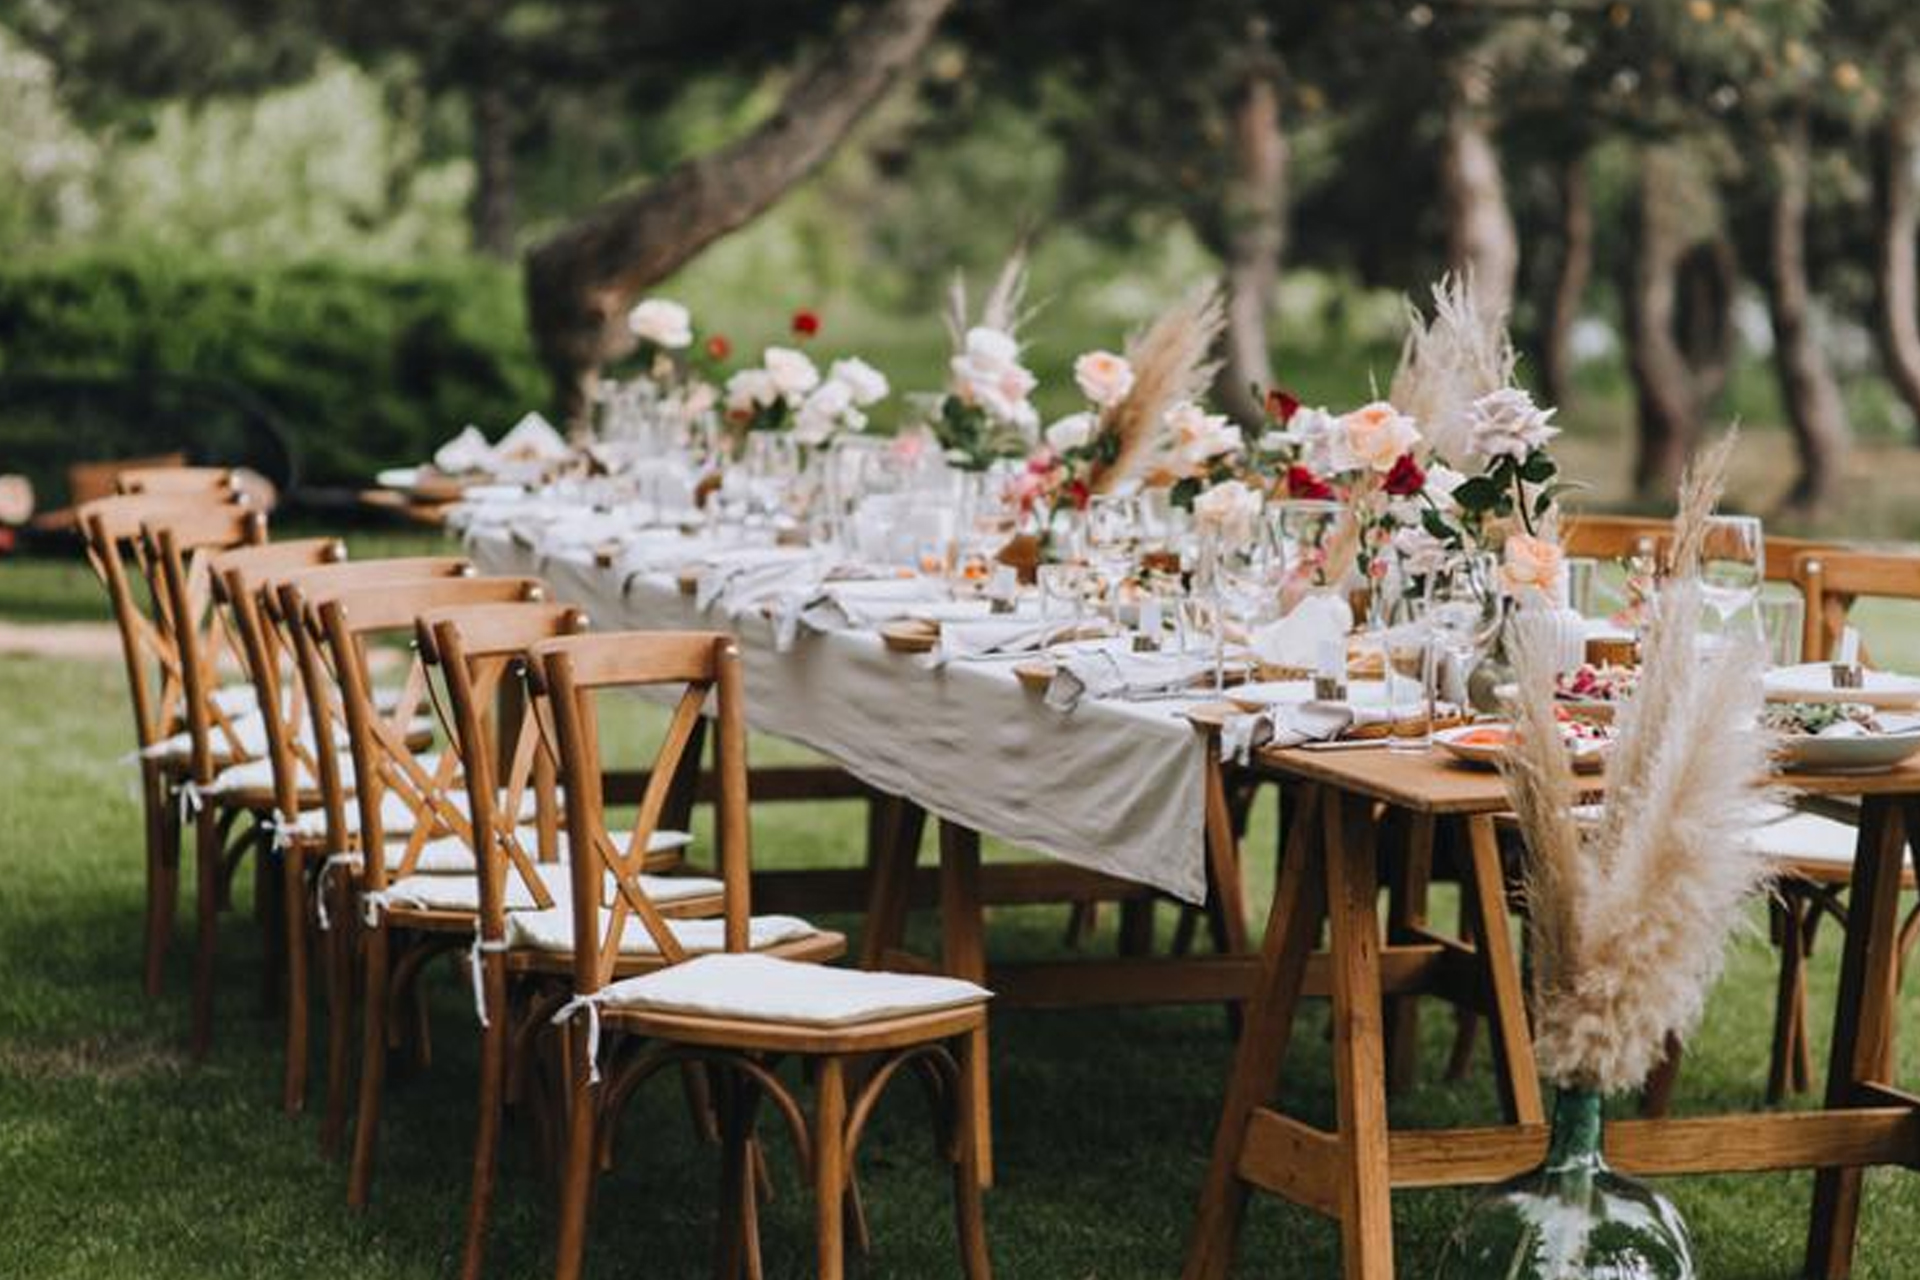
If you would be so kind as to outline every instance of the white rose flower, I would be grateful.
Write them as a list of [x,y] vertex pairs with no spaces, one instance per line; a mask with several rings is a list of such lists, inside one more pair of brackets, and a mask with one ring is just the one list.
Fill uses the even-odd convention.
[[677,349],[687,347],[692,341],[690,312],[685,306],[667,299],[651,298],[642,301],[631,310],[628,317],[628,324],[632,333],[643,341],[650,342],[664,349]]
[[1425,469],[1424,492],[1441,511],[1453,511],[1457,506],[1453,492],[1468,479],[1465,474],[1434,460]]
[[1103,409],[1113,406],[1126,397],[1134,385],[1134,373],[1130,364],[1124,357],[1104,350],[1095,350],[1083,354],[1076,359],[1073,368],[1075,381],[1082,393],[1096,406]]
[[1539,408],[1525,389],[1508,387],[1487,394],[1474,401],[1465,413],[1472,451],[1487,458],[1508,457],[1521,461],[1559,434],[1559,429],[1549,424],[1555,410]]
[[760,368],[748,368],[737,371],[729,378],[725,386],[726,408],[729,413],[740,416],[750,416],[757,406],[770,405],[781,399],[781,393],[768,371]]
[[1340,420],[1323,407],[1308,408],[1303,406],[1295,412],[1288,424],[1288,434],[1298,441],[1300,450],[1299,462],[1318,475],[1327,475],[1339,470],[1334,466],[1333,443]]
[[845,415],[854,410],[852,391],[843,383],[829,379],[809,394],[795,414],[795,436],[801,443],[814,444],[823,442],[838,429]]
[[796,403],[820,383],[820,375],[813,361],[803,353],[795,349],[775,346],[767,348],[763,360],[766,371],[782,397],[790,403]]
[[1420,434],[1412,419],[1384,401],[1376,401],[1341,416],[1331,444],[1332,471],[1340,472],[1365,468],[1385,473],[1421,439]]
[[1010,335],[1000,330],[984,326],[976,326],[967,332],[964,342],[964,352],[969,357],[976,357],[992,363],[1016,363],[1020,351],[1016,340]]
[[1238,541],[1250,537],[1262,505],[1262,494],[1237,480],[1229,480],[1205,490],[1194,501],[1193,511],[1196,529],[1202,533]]
[[1060,419],[1047,428],[1045,435],[1047,445],[1057,454],[1084,446],[1092,439],[1096,426],[1096,420],[1093,414],[1086,412],[1079,412]]
[[1011,424],[1024,431],[1032,431],[1038,426],[1038,415],[1027,398],[1037,384],[1034,375],[1017,363],[1018,347],[1011,337],[997,330],[977,326],[967,334],[964,352],[951,358],[951,368],[956,392],[969,403],[979,406],[994,418]]
[[1241,450],[1244,443],[1240,428],[1229,421],[1225,415],[1209,414],[1192,402],[1181,402],[1168,410],[1165,420],[1173,436],[1174,466],[1188,474],[1200,474],[1215,459]]
[[852,403],[859,406],[872,405],[886,398],[890,392],[890,385],[885,375],[858,357],[848,357],[834,361],[828,373],[828,381],[845,385],[851,393]]
[[1413,576],[1423,576],[1440,567],[1447,558],[1448,550],[1445,544],[1422,527],[1417,525],[1398,529],[1392,537],[1391,546],[1399,559],[1404,573]]

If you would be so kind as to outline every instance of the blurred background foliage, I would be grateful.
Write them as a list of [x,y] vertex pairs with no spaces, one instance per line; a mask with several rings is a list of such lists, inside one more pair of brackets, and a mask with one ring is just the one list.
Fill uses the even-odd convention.
[[[1470,256],[1450,170],[1476,131],[1490,142],[1516,261],[1510,295],[1527,376],[1560,400],[1572,451],[1590,456],[1598,502],[1651,501],[1662,489],[1659,431],[1678,431],[1678,457],[1709,425],[1738,417],[1756,430],[1748,506],[1793,502],[1811,456],[1795,388],[1775,368],[1779,176],[1802,138],[1805,260],[1813,291],[1806,322],[1835,389],[1842,439],[1820,500],[1863,475],[1901,474],[1916,424],[1882,338],[1884,170],[1912,87],[1915,15],[1894,0],[1659,0],[1639,5],[1206,0],[1180,7],[959,0],[909,78],[887,93],[817,174],[654,289],[682,298],[744,357],[778,336],[795,305],[824,313],[823,354],[859,350],[907,389],[936,387],[945,350],[937,312],[951,273],[989,274],[1017,242],[1031,244],[1036,315],[1028,330],[1047,410],[1068,408],[1063,373],[1077,350],[1111,344],[1198,279],[1231,270],[1246,251],[1247,188],[1237,168],[1251,85],[1267,85],[1286,163],[1261,344],[1276,379],[1311,399],[1351,405],[1391,375],[1404,295]],[[0,375],[183,373],[239,382],[288,425],[308,484],[353,485],[379,465],[411,462],[470,419],[493,433],[550,395],[528,335],[518,257],[610,192],[633,188],[747,133],[774,113],[801,60],[869,23],[882,0],[798,6],[765,1],[531,3],[521,0],[0,0]],[[1683,385],[1664,421],[1641,355],[1647,322],[1677,338]],[[11,409],[0,395],[0,450],[50,428],[44,410]],[[1576,180],[1588,256],[1564,316],[1568,249]],[[1678,299],[1671,315],[1645,320],[1650,260]],[[1920,522],[1891,514],[1868,531],[1907,534]]]

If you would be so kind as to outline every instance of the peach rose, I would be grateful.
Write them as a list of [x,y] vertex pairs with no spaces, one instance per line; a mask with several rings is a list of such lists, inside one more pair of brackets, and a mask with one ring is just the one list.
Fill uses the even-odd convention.
[[1082,393],[1097,407],[1104,409],[1115,405],[1130,392],[1134,382],[1134,373],[1129,362],[1122,356],[1103,350],[1095,350],[1083,354],[1076,359],[1073,368],[1075,381]]
[[1339,419],[1339,429],[1333,440],[1335,471],[1345,471],[1365,467],[1377,472],[1386,472],[1420,440],[1420,435],[1411,418],[1401,413],[1386,401],[1377,401],[1350,412]]
[[1508,593],[1516,595],[1531,590],[1550,596],[1555,592],[1564,568],[1564,552],[1556,543],[1515,531],[1506,539],[1502,578]]

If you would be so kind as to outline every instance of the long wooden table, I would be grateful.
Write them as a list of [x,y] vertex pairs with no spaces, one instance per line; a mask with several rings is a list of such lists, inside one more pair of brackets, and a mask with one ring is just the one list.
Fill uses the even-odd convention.
[[[1524,1003],[1520,967],[1511,942],[1493,817],[1509,806],[1500,778],[1451,764],[1440,753],[1396,754],[1381,750],[1316,752],[1295,748],[1259,753],[1257,771],[1286,785],[1296,807],[1183,1274],[1187,1280],[1222,1280],[1231,1266],[1247,1197],[1258,1189],[1310,1208],[1340,1222],[1345,1277],[1385,1280],[1394,1274],[1390,1197],[1395,1189],[1492,1183],[1525,1173],[1543,1160],[1548,1132]],[[1920,764],[1889,773],[1869,776],[1788,776],[1782,783],[1806,797],[1860,796],[1860,830],[1826,1100],[1820,1111],[1610,1122],[1605,1137],[1609,1160],[1629,1173],[1662,1174],[1818,1169],[1806,1274],[1834,1280],[1849,1273],[1865,1166],[1920,1165],[1920,1099],[1890,1082],[1901,870],[1910,832],[1920,832]],[[1417,990],[1484,1012],[1492,1028],[1504,1123],[1472,1128],[1393,1130],[1387,1112],[1386,1000]],[[1416,856],[1440,823],[1464,829],[1462,887],[1473,923],[1471,945],[1396,918],[1384,943],[1379,915],[1380,831],[1394,823],[1422,833],[1402,856]],[[1329,975],[1337,1100],[1335,1128],[1319,1129],[1283,1112],[1278,1104],[1281,1068],[1298,1007],[1317,970]],[[1328,949],[1317,953],[1324,925]]]

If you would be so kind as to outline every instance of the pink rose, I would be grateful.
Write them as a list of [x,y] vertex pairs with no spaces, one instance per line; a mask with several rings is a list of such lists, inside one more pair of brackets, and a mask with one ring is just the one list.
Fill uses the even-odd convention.
[[1502,578],[1509,594],[1519,595],[1527,591],[1536,591],[1549,596],[1555,594],[1564,566],[1564,554],[1561,547],[1555,543],[1520,532],[1509,534],[1505,544]]
[[1365,468],[1384,473],[1390,471],[1401,456],[1409,452],[1421,437],[1411,418],[1401,413],[1386,401],[1377,401],[1352,411],[1340,418],[1333,443],[1336,471],[1344,471]]

